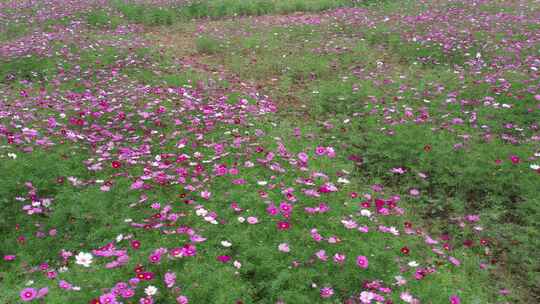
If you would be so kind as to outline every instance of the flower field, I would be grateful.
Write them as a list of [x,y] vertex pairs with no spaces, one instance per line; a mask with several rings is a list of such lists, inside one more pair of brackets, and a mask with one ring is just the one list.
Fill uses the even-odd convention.
[[540,2],[533,0],[365,0],[83,0],[0,0],[0,303],[188,304],[419,303],[445,304],[534,303],[540,302],[540,26]]

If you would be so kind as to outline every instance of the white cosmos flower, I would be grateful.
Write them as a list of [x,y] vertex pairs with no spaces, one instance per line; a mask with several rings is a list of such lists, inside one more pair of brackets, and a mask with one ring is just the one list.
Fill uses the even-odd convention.
[[531,164],[530,167],[532,170],[536,170],[540,169],[540,165],[536,164]]
[[411,267],[416,267],[420,265],[415,261],[412,261],[408,263],[408,266]]
[[360,212],[361,215],[366,217],[370,217],[372,215],[371,211],[370,211],[366,209],[362,209]]
[[339,177],[341,178],[338,179],[338,183],[349,184],[350,182],[348,179],[344,178]]
[[257,184],[261,186],[264,186],[268,184],[268,182],[266,181],[258,181]]
[[203,217],[207,215],[208,213],[208,211],[206,209],[202,208],[196,210],[196,214],[199,216],[203,216]]
[[228,241],[224,240],[225,241],[221,241],[221,245],[224,247],[228,247],[227,248],[232,246],[232,243]]
[[146,295],[148,296],[152,296],[156,294],[158,290],[155,286],[150,285],[144,290]]
[[245,218],[243,217],[238,217],[238,221],[241,223],[244,223],[245,222]]
[[233,263],[233,266],[238,269],[240,269],[242,265],[239,261],[235,260]]
[[396,236],[399,236],[399,232],[396,227],[392,226],[391,226],[389,230],[390,233]]
[[76,256],[75,255],[76,263],[85,267],[90,267],[90,265],[92,262],[93,257],[91,253],[87,253],[81,252]]

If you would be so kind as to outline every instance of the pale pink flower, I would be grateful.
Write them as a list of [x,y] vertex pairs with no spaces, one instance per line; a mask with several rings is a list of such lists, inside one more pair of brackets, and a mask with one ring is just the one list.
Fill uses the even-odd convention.
[[279,243],[278,250],[285,253],[286,253],[290,252],[290,248],[288,244],[289,243],[281,243],[280,245]]
[[258,218],[256,217],[251,216],[247,218],[247,222],[250,224],[257,224],[258,222]]

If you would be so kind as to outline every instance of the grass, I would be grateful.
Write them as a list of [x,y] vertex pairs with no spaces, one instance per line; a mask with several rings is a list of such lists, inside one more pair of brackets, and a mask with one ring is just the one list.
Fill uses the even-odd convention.
[[[436,43],[411,43],[404,33],[426,34],[429,27],[409,27],[383,18],[424,13],[445,4],[474,14],[499,10],[473,7],[465,3],[365,2],[316,0],[273,1],[213,0],[193,2],[184,6],[150,6],[119,1],[108,7],[72,17],[90,25],[79,44],[70,45],[69,56],[0,58],[0,236],[2,256],[16,255],[15,260],[0,263],[0,281],[7,287],[0,295],[1,303],[16,303],[24,286],[50,287],[45,303],[87,303],[137,275],[134,268],[142,266],[156,277],[139,283],[132,301],[139,301],[149,284],[158,288],[154,303],[171,303],[182,294],[192,303],[342,303],[366,291],[374,291],[397,304],[406,292],[426,303],[448,303],[450,295],[458,295],[463,303],[533,303],[539,292],[538,253],[539,173],[530,166],[538,162],[537,99],[529,70],[487,64],[476,69],[464,50],[445,51]],[[133,23],[149,26],[145,38],[154,43],[139,48],[116,47],[82,48],[99,33],[107,31]],[[476,33],[474,43],[483,46],[482,59],[489,63],[509,54],[493,47],[506,42],[503,30],[496,34]],[[320,24],[306,24],[296,15],[232,20],[224,17],[316,12],[343,6],[365,6],[367,10],[323,13]],[[115,257],[100,257],[94,250],[111,243],[130,257],[124,266],[110,269],[105,265]],[[195,244],[198,254],[177,259],[165,253],[159,263],[148,259],[165,248],[170,252],[187,244]],[[76,264],[73,256],[63,261],[60,251],[92,252],[95,258],[89,268]],[[50,210],[40,214],[26,215],[21,206],[53,197]],[[271,206],[288,202],[293,212],[271,215]],[[277,103],[279,111],[260,113],[268,97]],[[370,228],[368,233],[346,228],[346,219]],[[525,25],[522,33],[508,33],[525,46],[529,34]],[[178,276],[173,288],[165,286],[164,275],[173,271]],[[81,287],[80,291],[59,288],[59,279]],[[355,265],[359,254],[370,259],[366,270]],[[328,300],[321,295],[321,288],[332,286],[334,294]],[[375,280],[392,291],[365,286]],[[6,40],[22,35],[25,29],[14,29]],[[398,274],[408,281],[403,287],[395,284]],[[319,156],[316,148],[333,147],[335,157],[327,149]],[[278,245],[288,243],[291,252],[281,252]],[[335,254],[347,256],[343,263],[334,262]],[[326,193],[327,182],[340,189]],[[385,227],[395,227],[400,235],[385,231]],[[258,224],[241,222],[256,216]],[[47,278],[47,271],[55,271],[56,279]],[[356,23],[372,19],[376,25]],[[140,241],[140,249],[133,246],[132,240]],[[46,29],[59,20],[45,22]],[[278,229],[285,221],[291,228]],[[382,203],[389,211],[373,206]]]
[[20,37],[27,33],[29,30],[28,26],[24,24],[18,23],[7,23],[4,27],[0,28],[0,41],[7,41],[15,39]]
[[242,0],[207,0],[203,1],[194,1],[185,5],[178,5],[169,7],[165,6],[160,6],[156,7],[119,1],[116,4],[116,8],[129,20],[136,23],[140,23],[153,26],[166,25],[170,25],[174,22],[203,18],[207,18],[218,19],[226,17],[241,16],[258,16],[270,14],[287,14],[297,12],[318,12],[334,8],[369,4],[371,1],[337,0],[294,0],[290,1],[280,0],[271,0],[273,1],[259,0],[250,1]]
[[86,17],[86,20],[88,24],[94,27],[101,28],[116,29],[122,22],[122,18],[116,15],[111,14],[111,13],[104,10],[95,10],[88,13]]

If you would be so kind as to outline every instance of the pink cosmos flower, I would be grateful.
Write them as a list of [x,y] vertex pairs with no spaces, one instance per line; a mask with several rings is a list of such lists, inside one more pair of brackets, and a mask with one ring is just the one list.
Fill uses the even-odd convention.
[[303,152],[299,152],[301,153],[297,153],[299,154],[297,155],[299,160],[303,163],[307,163],[309,158],[307,154]]
[[325,250],[319,250],[316,254],[317,258],[322,261],[327,261],[328,257]]
[[174,285],[176,281],[176,274],[172,272],[166,272],[164,276],[164,282],[167,288],[172,288]]
[[279,206],[279,210],[280,208],[281,212],[286,213],[290,213],[292,209],[292,205],[286,202],[281,202]]
[[188,304],[189,302],[188,298],[186,296],[182,295],[181,295],[176,298],[176,300],[177,304]]
[[359,226],[357,230],[363,233],[368,233],[369,231],[369,227],[367,226]]
[[205,190],[200,193],[201,197],[208,200],[211,196],[212,193],[206,190]]
[[406,292],[402,292],[400,295],[400,299],[407,303],[413,303],[414,298],[410,293]]
[[333,257],[334,262],[338,264],[343,264],[346,258],[346,256],[344,254],[336,253]]
[[391,173],[398,174],[404,174],[408,171],[405,169],[400,167],[396,167],[391,169]]
[[129,288],[121,290],[120,294],[122,298],[130,298],[134,296],[135,295],[135,291],[133,289]]
[[272,204],[268,206],[266,210],[268,214],[273,216],[278,214],[279,212],[278,208],[274,205]]
[[465,220],[471,223],[474,223],[479,221],[480,220],[480,216],[479,215],[471,214],[470,214],[465,216]]
[[323,298],[329,298],[333,296],[334,292],[334,290],[330,287],[324,287],[320,289],[320,297]]
[[56,271],[48,271],[47,274],[47,278],[51,279],[55,279],[57,276],[58,275]]
[[153,304],[154,302],[152,298],[150,297],[143,297],[145,298],[141,298],[139,301],[140,304]]
[[161,255],[159,254],[154,253],[149,256],[149,261],[152,263],[159,263],[161,260]]
[[364,269],[368,268],[369,263],[367,257],[365,256],[358,256],[356,262],[359,267]]
[[375,295],[373,292],[364,291],[360,293],[360,299],[361,303],[366,304],[370,304],[373,299],[374,299]]
[[250,224],[257,224],[258,222],[258,218],[256,217],[251,216],[247,218],[247,222]]
[[411,196],[418,196],[420,195],[420,191],[417,189],[413,188],[412,190],[411,188],[409,192]]
[[460,266],[461,262],[457,259],[451,256],[448,257],[448,258],[451,263],[456,266]]
[[32,288],[24,288],[20,293],[21,300],[26,302],[31,301],[35,299],[37,295],[37,293],[36,289]]
[[69,282],[62,280],[60,280],[59,283],[59,287],[62,289],[66,290],[70,290],[72,288],[72,284],[69,283]]
[[321,156],[325,155],[326,153],[326,148],[321,146],[317,146],[319,147],[316,147],[315,151],[316,155]]
[[335,151],[333,147],[326,147],[326,153],[329,158],[334,158],[336,155]]
[[46,287],[39,289],[36,297],[37,298],[42,298],[47,295],[49,291],[48,287]]

